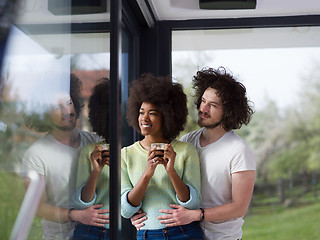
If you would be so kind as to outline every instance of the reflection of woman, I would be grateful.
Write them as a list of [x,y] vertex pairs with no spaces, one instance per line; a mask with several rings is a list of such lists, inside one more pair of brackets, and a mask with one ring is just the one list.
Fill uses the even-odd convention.
[[95,204],[99,209],[98,214],[93,212],[91,213],[94,214],[99,215],[99,222],[90,224],[91,225],[78,224],[75,229],[73,239],[109,239],[109,217],[108,213],[109,203],[109,168],[104,166],[109,166],[109,150],[104,150],[103,146],[108,140],[109,99],[108,95],[109,89],[109,84],[108,79],[103,79],[103,81],[94,88],[93,93],[89,100],[89,120],[94,131],[106,140],[96,144],[90,144],[84,147],[80,154],[78,166],[77,179],[76,185],[78,190],[75,197],[78,208],[87,208]]
[[[130,89],[127,117],[128,123],[143,135],[144,139],[122,149],[121,156],[121,212],[124,218],[129,218],[140,209],[147,214],[147,219],[138,234],[138,239],[155,239],[156,235],[168,235],[172,239],[202,239],[202,232],[197,222],[177,227],[167,228],[157,219],[159,209],[166,208],[169,204],[176,203],[190,209],[198,208],[199,202],[200,178],[199,160],[196,149],[190,144],[178,141],[174,139],[183,128],[187,116],[186,97],[180,84],[172,82],[170,78],[155,77],[150,74],[143,74],[140,79],[133,82]],[[151,149],[151,143],[166,143],[163,153],[155,149]]]

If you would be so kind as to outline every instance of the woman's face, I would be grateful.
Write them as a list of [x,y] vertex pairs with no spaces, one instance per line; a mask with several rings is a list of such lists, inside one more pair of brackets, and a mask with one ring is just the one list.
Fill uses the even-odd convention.
[[140,107],[138,120],[140,129],[141,130],[141,134],[145,136],[149,135],[155,137],[162,137],[162,120],[163,116],[161,112],[159,111],[157,106],[151,103],[143,102]]

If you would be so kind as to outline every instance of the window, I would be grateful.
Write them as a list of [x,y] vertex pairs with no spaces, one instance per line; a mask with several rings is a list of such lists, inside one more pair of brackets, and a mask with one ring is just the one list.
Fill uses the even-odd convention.
[[[319,153],[320,85],[320,45],[318,40],[320,36],[320,27],[286,27],[282,28],[258,28],[207,30],[173,31],[172,36],[172,70],[175,80],[182,83],[189,98],[189,117],[187,126],[184,133],[197,129],[197,115],[196,108],[193,102],[191,81],[197,70],[207,67],[217,68],[222,66],[231,71],[234,76],[244,84],[247,89],[248,98],[252,101],[255,112],[249,125],[241,128],[238,132],[249,144],[256,156],[257,164],[257,172],[255,188],[250,209],[247,214],[244,229],[244,239],[263,239],[264,233],[268,239],[273,234],[280,235],[286,231],[286,238],[276,238],[280,239],[305,238],[305,234],[298,230],[307,226],[316,232],[317,227],[312,218],[314,209],[319,209],[318,197],[319,185]],[[290,216],[299,208],[299,228]],[[310,239],[316,236],[311,233]],[[283,222],[287,223],[284,227]]]
[[[1,235],[5,240],[9,238],[23,198],[26,191],[22,180],[24,169],[22,162],[26,151],[32,144],[44,136],[46,132],[40,132],[28,127],[25,121],[25,116],[37,116],[42,120],[46,119],[48,105],[58,92],[69,92],[74,87],[70,82],[70,73],[75,74],[83,84],[78,89],[80,104],[84,106],[76,123],[77,128],[88,131],[92,131],[88,118],[88,100],[92,93],[93,87],[97,85],[103,77],[109,77],[110,67],[110,50],[109,43],[110,35],[104,23],[108,21],[108,14],[105,12],[93,14],[81,15],[60,14],[56,12],[52,12],[39,2],[26,1],[24,5],[19,5],[18,18],[15,25],[12,25],[1,73],[0,112],[0,176],[1,180],[0,231]],[[42,239],[43,231],[41,225],[41,218],[36,217],[32,223],[28,239]],[[23,225],[24,233],[26,236],[29,229]],[[59,185],[59,179],[54,179],[53,184]],[[31,200],[31,203],[37,204],[35,200]],[[64,203],[60,207],[67,207]],[[47,187],[47,199],[49,197]],[[36,193],[42,195],[41,191]],[[81,19],[81,24],[77,23]]]

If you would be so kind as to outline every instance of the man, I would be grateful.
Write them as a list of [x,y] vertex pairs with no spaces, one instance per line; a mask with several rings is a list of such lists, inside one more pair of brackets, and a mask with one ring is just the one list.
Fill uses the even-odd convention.
[[[196,210],[189,210],[178,205],[170,205],[171,209],[164,209],[159,212],[168,214],[158,217],[160,223],[164,223],[168,227],[186,224],[195,221],[201,221],[201,225],[204,231],[205,240],[235,239],[242,239],[242,232],[243,218],[249,206],[254,186],[256,165],[254,155],[244,140],[235,133],[232,129],[238,129],[244,124],[248,124],[253,113],[253,111],[248,104],[245,87],[234,79],[232,75],[228,74],[224,68],[220,68],[216,70],[209,68],[198,71],[193,80],[193,85],[196,91],[196,98],[195,102],[197,106],[199,119],[198,123],[201,129],[188,133],[180,139],[192,143],[196,148],[200,157],[201,173],[201,189],[202,201],[201,208]],[[138,228],[143,226],[143,219],[147,217],[141,218],[144,214],[136,215],[132,220],[133,224]]]
[[[33,144],[25,153],[23,161],[24,166],[37,172],[45,182],[45,189],[37,211],[37,216],[42,218],[43,235],[45,239],[71,239],[75,225],[75,220],[85,224],[96,225],[106,221],[107,216],[105,214],[108,210],[100,209],[102,205],[95,205],[83,210],[73,210],[74,204],[75,187],[78,158],[80,151],[86,144],[99,141],[100,138],[92,134],[76,128],[76,123],[80,113],[81,104],[78,98],[78,94],[74,89],[80,89],[80,81],[75,75],[71,74],[70,94],[66,92],[62,92],[51,94],[45,98],[50,98],[50,102],[49,106],[44,106],[43,114],[36,113],[26,114],[26,123],[29,127],[33,127],[38,131],[47,133]],[[48,103],[44,98],[44,102]]]

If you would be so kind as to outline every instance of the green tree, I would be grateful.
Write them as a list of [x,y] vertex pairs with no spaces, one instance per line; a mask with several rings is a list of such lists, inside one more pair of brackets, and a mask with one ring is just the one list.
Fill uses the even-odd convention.
[[285,142],[283,136],[285,135],[284,130],[286,125],[282,116],[277,106],[276,102],[270,100],[266,100],[266,105],[262,109],[257,111],[253,114],[252,119],[248,125],[249,126],[244,126],[236,132],[245,139],[254,152],[256,157],[257,165],[257,181],[264,182],[269,178],[269,174],[268,170],[267,165],[270,160],[280,149],[282,149]]

